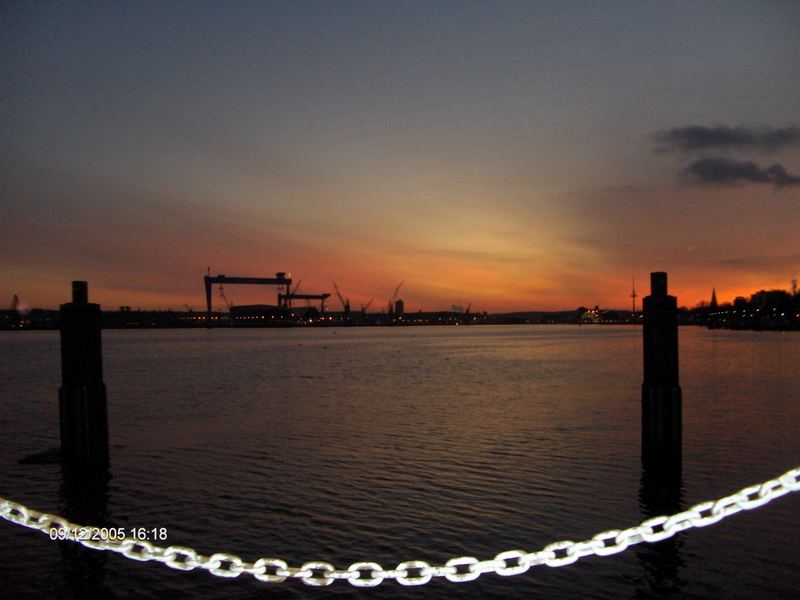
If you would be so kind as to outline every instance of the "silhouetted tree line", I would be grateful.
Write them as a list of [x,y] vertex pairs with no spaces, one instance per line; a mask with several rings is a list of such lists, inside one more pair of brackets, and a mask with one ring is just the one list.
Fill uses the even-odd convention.
[[695,323],[705,325],[710,328],[744,329],[759,330],[800,330],[800,294],[793,295],[783,290],[761,290],[751,295],[749,300],[743,297],[737,297],[733,303],[724,303],[715,307],[708,305],[697,307],[691,311],[691,317]]

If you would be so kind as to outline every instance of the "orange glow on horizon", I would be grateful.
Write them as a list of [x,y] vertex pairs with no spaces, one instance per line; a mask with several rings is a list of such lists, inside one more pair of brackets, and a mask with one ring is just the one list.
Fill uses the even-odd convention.
[[[534,290],[538,284],[546,289],[550,282],[545,278],[508,283],[504,275],[477,265],[460,264],[456,261],[446,261],[437,268],[412,278],[413,273],[406,271],[393,276],[386,273],[377,274],[366,269],[359,273],[335,277],[343,296],[349,300],[353,311],[373,299],[370,313],[384,310],[397,282],[406,279],[398,297],[404,300],[407,312],[449,310],[453,305],[465,307],[471,304],[473,311],[505,312],[573,310],[579,306],[627,310],[631,305],[629,280],[610,278],[606,280],[598,278],[596,293],[583,296],[571,295],[568,290],[549,290],[539,296]],[[122,305],[136,309],[185,311],[187,306],[198,312],[206,310],[202,279],[203,271],[191,277],[182,278],[177,289],[160,291],[134,288],[122,289],[108,284],[110,279],[88,277],[91,301],[101,304],[104,310],[114,310]],[[717,284],[682,284],[677,276],[670,274],[669,293],[677,296],[679,306],[693,308],[701,303],[708,304],[714,288],[719,304],[732,303],[737,296],[748,298],[759,290],[783,289],[789,292],[789,282],[782,286],[752,279],[753,284],[743,284],[720,278]],[[69,300],[70,281],[55,284],[35,283],[18,292],[20,300],[35,308],[57,308],[59,304]],[[230,285],[225,288],[227,297],[235,304],[277,304],[278,287]],[[312,293],[328,292],[332,294],[326,303],[328,310],[341,311],[340,302],[333,293],[332,278],[299,275],[302,271],[293,269],[295,283],[302,278],[301,292]],[[641,310],[642,299],[649,294],[649,277],[637,277],[637,310]],[[216,310],[225,305],[215,286],[212,290],[212,307]],[[269,276],[274,275],[249,269],[245,272],[226,271],[227,275]],[[453,272],[450,277],[442,277],[449,271]]]

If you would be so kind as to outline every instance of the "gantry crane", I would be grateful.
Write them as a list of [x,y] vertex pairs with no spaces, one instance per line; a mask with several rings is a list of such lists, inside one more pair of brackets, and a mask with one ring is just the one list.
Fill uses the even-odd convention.
[[279,301],[278,303],[281,307],[281,298],[283,298],[286,304],[286,308],[291,309],[291,300],[297,298],[297,293],[302,282],[302,278],[287,295],[283,295],[279,294]]
[[293,294],[295,293],[284,294],[278,293],[279,304],[289,307],[292,300],[320,300],[320,314],[324,314],[325,310],[325,302],[331,295],[330,293],[314,294]]
[[215,276],[210,276],[210,267],[204,279],[207,310],[206,324],[210,326],[212,309],[211,304],[211,289],[214,284],[239,284],[262,285],[273,285],[284,287],[288,295],[291,291],[291,286],[292,282],[291,275],[284,272],[277,272],[274,278],[250,277],[227,276],[223,274],[218,274]]

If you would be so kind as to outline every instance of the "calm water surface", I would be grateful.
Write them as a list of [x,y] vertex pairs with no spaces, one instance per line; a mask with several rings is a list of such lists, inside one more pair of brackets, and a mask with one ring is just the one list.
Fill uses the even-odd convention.
[[[681,372],[684,401],[684,460],[681,481],[667,490],[651,486],[640,467],[641,330],[627,327],[477,327],[280,330],[104,331],[104,363],[110,418],[111,478],[100,499],[63,485],[58,465],[20,465],[17,459],[58,445],[59,342],[57,332],[0,332],[0,495],[52,513],[94,516],[94,522],[127,527],[167,527],[170,544],[192,547],[203,553],[230,552],[249,560],[274,555],[296,566],[310,560],[326,560],[340,567],[363,559],[389,567],[410,559],[439,563],[464,554],[486,559],[507,549],[535,550],[560,539],[585,539],[602,530],[632,526],[648,516],[681,510],[697,502],[718,497],[800,465],[800,334],[680,330]],[[52,541],[42,534],[0,521],[0,583],[6,597],[101,597],[304,598],[337,597],[413,598],[792,598],[800,587],[800,493],[764,507],[654,545],[642,545],[611,558],[591,557],[565,568],[536,567],[518,578],[487,575],[466,585],[435,581],[422,588],[405,588],[393,582],[362,591],[340,582],[321,590],[294,581],[269,587],[247,576],[225,581],[202,571],[185,573]]]

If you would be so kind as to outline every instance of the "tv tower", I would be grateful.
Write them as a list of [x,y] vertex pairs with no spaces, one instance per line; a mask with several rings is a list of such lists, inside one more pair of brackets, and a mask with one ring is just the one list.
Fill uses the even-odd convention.
[[630,296],[632,299],[632,314],[636,314],[636,298],[639,296],[636,294],[635,285],[635,276],[632,276],[632,292]]

